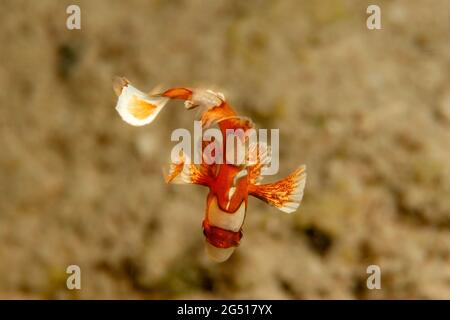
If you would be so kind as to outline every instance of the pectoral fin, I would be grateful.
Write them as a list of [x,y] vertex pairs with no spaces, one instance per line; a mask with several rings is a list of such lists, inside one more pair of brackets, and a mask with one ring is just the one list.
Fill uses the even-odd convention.
[[193,164],[187,157],[183,155],[177,163],[171,163],[168,174],[165,174],[165,180],[167,183],[180,184],[195,184],[208,186],[210,183],[210,178],[204,166]]
[[303,197],[303,192],[306,181],[306,166],[302,166],[283,179],[273,183],[263,184],[259,185],[251,184],[249,186],[249,194],[250,194],[260,199],[286,213],[291,213],[297,210]]

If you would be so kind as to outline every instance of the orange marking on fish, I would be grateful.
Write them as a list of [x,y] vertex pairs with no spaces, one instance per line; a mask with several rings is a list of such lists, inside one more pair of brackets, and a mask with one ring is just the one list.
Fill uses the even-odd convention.
[[135,117],[140,120],[148,118],[154,111],[154,110],[158,107],[153,104],[147,102],[135,96],[134,95],[131,103],[129,107],[129,112]]
[[184,88],[171,88],[160,95],[173,99],[187,100],[191,98],[192,96],[192,92],[190,89]]

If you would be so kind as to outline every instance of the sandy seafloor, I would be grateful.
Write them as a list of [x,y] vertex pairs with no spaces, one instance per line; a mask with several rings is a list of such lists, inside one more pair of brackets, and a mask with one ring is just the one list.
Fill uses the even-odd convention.
[[[382,9],[382,30],[366,29],[366,1],[160,1],[25,1],[0,1],[0,298],[190,299],[224,298],[269,299],[375,299],[450,298],[450,2],[446,0],[376,1]],[[205,257],[201,227],[207,191],[203,187],[166,185],[160,170],[170,160],[170,132],[179,127],[191,128],[196,112],[185,112],[181,103],[168,106],[151,126],[135,128],[123,123],[114,109],[116,98],[111,87],[113,75],[124,75],[138,87],[147,90],[157,86],[211,87],[222,91],[240,114],[251,117],[259,128],[280,128],[280,174],[267,182],[283,176],[302,163],[308,166],[308,179],[303,203],[297,213],[288,216],[254,198],[250,200],[241,246],[227,263],[214,264]],[[82,271],[82,290],[69,291],[66,287],[66,266],[78,264]],[[67,31],[65,9],[70,3],[81,6],[81,30]],[[372,264],[381,266],[381,290],[366,289],[366,267]]]

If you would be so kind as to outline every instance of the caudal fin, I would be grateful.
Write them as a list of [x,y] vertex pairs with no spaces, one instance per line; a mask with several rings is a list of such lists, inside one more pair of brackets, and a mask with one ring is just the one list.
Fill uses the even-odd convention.
[[113,88],[118,97],[118,100],[116,105],[116,109],[124,121],[133,126],[142,126],[151,123],[169,100],[169,98],[157,95],[154,96],[148,95],[132,86],[126,78],[120,77],[115,77],[113,84]]

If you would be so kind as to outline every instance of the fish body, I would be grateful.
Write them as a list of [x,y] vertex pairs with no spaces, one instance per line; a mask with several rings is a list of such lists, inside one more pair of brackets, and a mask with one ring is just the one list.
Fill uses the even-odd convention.
[[[165,181],[169,183],[204,185],[210,189],[206,199],[205,217],[202,224],[207,254],[215,261],[220,262],[227,260],[239,245],[242,237],[242,229],[247,213],[249,195],[256,197],[281,210],[288,213],[294,212],[298,207],[302,199],[306,180],[305,166],[301,166],[285,178],[273,183],[261,184],[261,171],[270,161],[270,151],[268,147],[259,143],[249,145],[245,161],[236,163],[227,161],[229,152],[228,144],[221,142],[220,147],[223,152],[212,162],[204,161],[199,164],[191,163],[189,155],[181,154],[175,163],[171,163],[169,172]],[[148,95],[137,90],[125,78],[118,78],[115,83],[114,88],[119,97],[116,109],[125,121],[136,126],[144,125],[152,122],[160,111],[169,100],[183,100],[187,109],[202,108],[201,121],[203,129],[215,126],[221,131],[222,141],[226,141],[229,130],[246,132],[253,127],[251,121],[238,115],[225,99],[223,95],[209,90],[194,90],[186,88],[173,88],[159,94]],[[211,147],[212,141],[202,141],[202,156],[207,148]],[[247,142],[245,136],[238,136],[235,142],[243,144]],[[255,152],[254,162],[248,161],[251,151]]]

